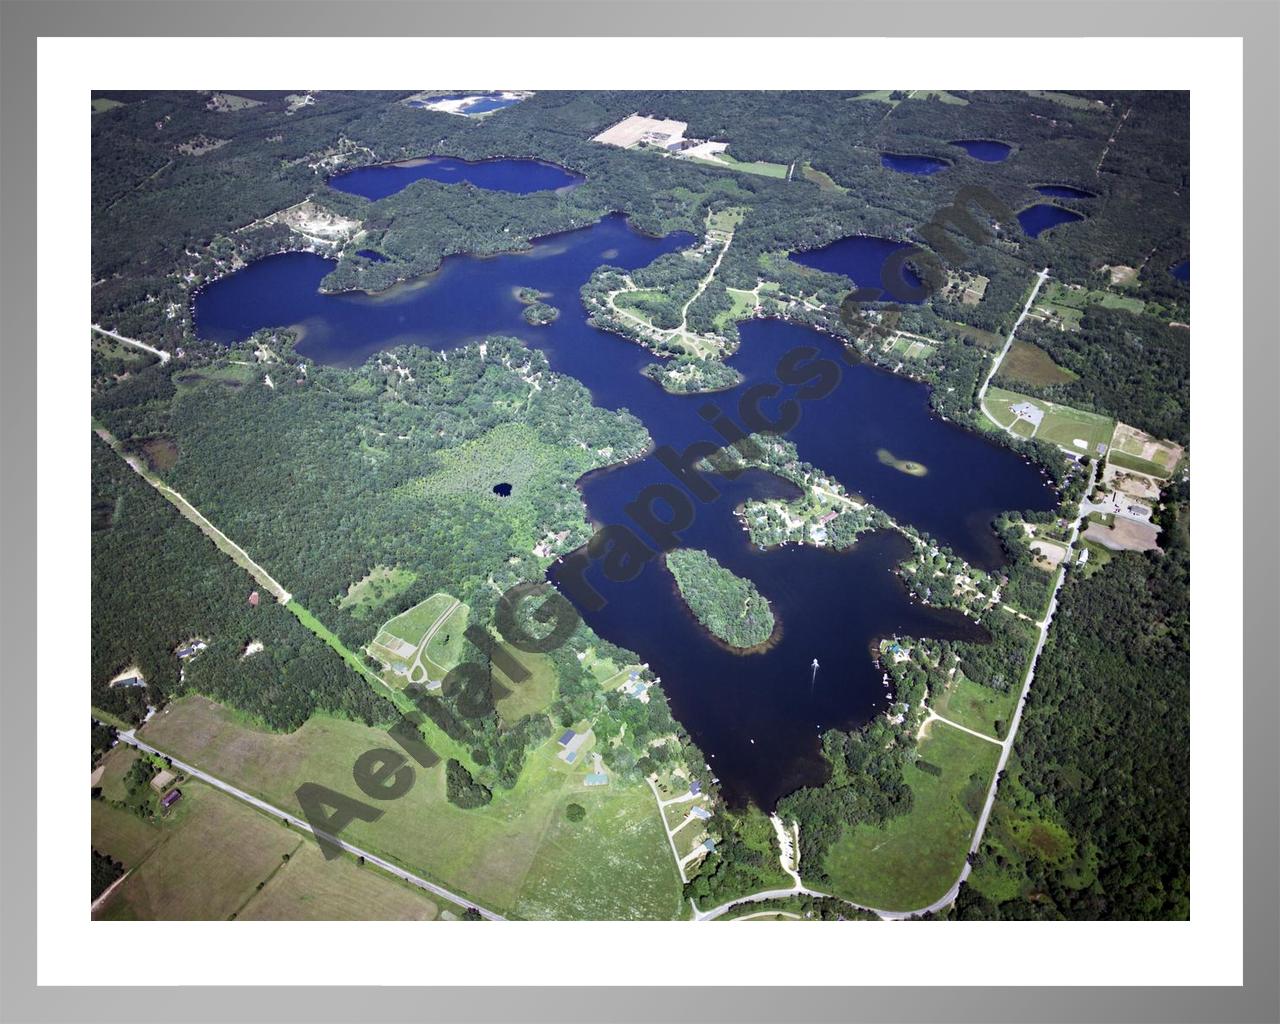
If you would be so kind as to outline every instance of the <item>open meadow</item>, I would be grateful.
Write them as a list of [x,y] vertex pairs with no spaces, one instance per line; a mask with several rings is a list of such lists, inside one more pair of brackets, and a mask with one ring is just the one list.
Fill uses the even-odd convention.
[[[848,829],[827,853],[825,867],[832,880],[834,894],[866,906],[889,910],[909,910],[924,906],[941,897],[960,874],[998,757],[999,747],[935,720],[919,744],[919,762],[906,766],[904,773],[914,797],[911,811],[889,820],[883,829],[864,824]],[[920,765],[931,765],[936,774]]]
[[[587,748],[572,766],[557,757],[557,742],[553,739],[532,751],[514,789],[495,788],[491,804],[465,811],[446,800],[443,762],[428,770],[417,768],[415,786],[402,798],[386,805],[378,822],[354,822],[342,835],[359,846],[446,885],[500,913],[520,913],[520,907],[535,904],[548,916],[575,919],[613,916],[624,902],[633,917],[667,919],[676,916],[682,900],[678,880],[651,795],[643,785],[586,787]],[[269,733],[248,728],[226,710],[203,698],[189,697],[173,703],[168,714],[158,716],[141,731],[144,740],[295,814],[301,811],[293,792],[306,781],[355,795],[351,767],[364,751],[394,745],[385,732],[340,719],[316,715],[292,734]],[[572,826],[557,827],[569,802],[586,807],[587,817]],[[571,865],[570,876],[550,885],[547,864]]]

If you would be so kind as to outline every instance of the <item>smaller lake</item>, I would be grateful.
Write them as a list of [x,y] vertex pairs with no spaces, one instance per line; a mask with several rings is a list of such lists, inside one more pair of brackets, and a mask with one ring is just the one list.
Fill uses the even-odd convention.
[[886,153],[881,153],[881,160],[882,166],[899,172],[920,175],[931,175],[946,169],[950,166],[948,162],[937,158],[919,155],[910,155]]
[[362,249],[357,251],[356,255],[363,258],[376,263],[388,262],[389,258],[383,254],[375,250],[367,249]]
[[1059,225],[1085,219],[1082,215],[1053,204],[1037,204],[1018,213],[1017,218],[1024,232],[1033,238]]
[[1177,263],[1170,267],[1169,271],[1172,276],[1179,280],[1189,283],[1190,275],[1189,257]]
[[394,194],[416,181],[426,179],[448,184],[467,183],[483,189],[522,194],[577,186],[586,179],[556,165],[533,159],[499,159],[470,161],[449,157],[429,157],[423,159],[367,166],[340,173],[330,178],[327,184],[336,189],[372,200],[378,200]]
[[1097,194],[1081,189],[1070,186],[1058,184],[1037,185],[1034,190],[1043,196],[1059,198],[1090,199],[1097,198]]
[[1012,148],[1009,144],[992,140],[954,140],[950,144],[963,149],[973,158],[986,162],[1000,162],[1004,160],[1010,155]]
[[883,300],[918,303],[923,297],[911,298],[912,290],[923,288],[923,283],[910,266],[904,265],[896,279],[886,283],[882,278],[886,261],[896,251],[913,248],[910,244],[876,236],[856,235],[840,239],[818,249],[790,253],[791,261],[814,269],[844,275],[861,287],[881,289]]
[[456,112],[468,116],[473,116],[505,108],[523,101],[521,96],[506,97],[501,93],[479,94],[459,93],[461,94],[442,94],[408,101],[409,106],[419,108],[428,108],[442,101],[460,101]]

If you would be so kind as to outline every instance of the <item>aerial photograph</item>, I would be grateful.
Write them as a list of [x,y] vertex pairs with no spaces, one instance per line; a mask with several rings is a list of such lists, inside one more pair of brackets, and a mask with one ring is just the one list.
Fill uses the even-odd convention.
[[1184,921],[1190,918],[1190,96],[1183,91],[548,91],[491,89],[93,91],[91,209],[90,437],[91,622],[91,916],[94,921],[892,921]]

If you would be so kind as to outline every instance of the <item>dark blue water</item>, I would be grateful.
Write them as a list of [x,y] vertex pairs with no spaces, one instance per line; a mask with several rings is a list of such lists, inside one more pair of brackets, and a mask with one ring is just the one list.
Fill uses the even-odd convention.
[[903,263],[898,274],[894,274],[892,264],[886,272],[886,262],[892,254],[913,248],[910,244],[874,236],[856,235],[843,238],[818,249],[790,253],[790,259],[805,266],[824,271],[844,275],[863,288],[875,288],[880,290],[884,301],[919,302],[923,300],[922,282],[909,265]]
[[582,183],[585,179],[553,164],[531,159],[498,159],[473,162],[449,157],[431,157],[425,159],[363,167],[340,173],[327,180],[331,187],[372,200],[382,199],[398,192],[413,182],[424,178],[449,184],[467,182],[478,188],[522,194],[572,187]]
[[[829,395],[801,402],[801,419],[788,434],[800,454],[894,516],[927,531],[980,566],[999,564],[999,545],[988,523],[1002,509],[1051,508],[1057,498],[1040,473],[1008,450],[933,416],[926,387],[864,365],[842,366],[836,341],[810,329],[773,320],[743,323],[741,348],[731,361],[745,379],[737,388],[711,396],[671,396],[639,372],[653,357],[644,348],[586,324],[576,292],[601,262],[633,269],[690,241],[687,237],[647,238],[633,233],[615,216],[593,227],[537,242],[533,253],[484,259],[449,258],[436,275],[382,297],[318,295],[314,288],[331,263],[308,253],[268,257],[202,291],[196,300],[197,328],[203,337],[229,342],[264,326],[304,323],[303,353],[328,363],[350,364],[399,341],[442,349],[494,332],[517,335],[546,352],[553,368],[582,380],[602,407],[629,409],[645,423],[656,443],[682,451],[694,440],[722,441],[698,411],[710,402],[737,422],[743,392],[757,384],[777,382],[777,360],[800,346],[806,361],[826,358],[842,369]],[[771,807],[779,796],[825,776],[819,742],[822,729],[855,727],[886,709],[888,697],[869,651],[876,638],[890,634],[981,639],[981,630],[963,616],[915,605],[891,571],[909,547],[896,532],[865,535],[850,554],[792,546],[769,552],[753,549],[731,513],[747,496],[792,495],[792,485],[754,471],[733,480],[710,478],[717,495],[708,503],[689,497],[694,514],[679,542],[709,550],[721,563],[755,582],[772,603],[783,629],[777,645],[763,654],[739,656],[713,643],[675,595],[671,578],[655,556],[631,580],[609,582],[595,564],[582,577],[606,599],[599,611],[580,605],[589,624],[605,638],[637,652],[661,677],[675,713],[707,755],[731,802]],[[673,482],[670,472],[654,456],[588,476],[579,482],[592,520],[601,526],[634,522],[625,509],[649,484]],[[549,292],[565,313],[548,327],[531,328],[514,293],[522,285]],[[879,447],[928,466],[926,477],[912,477],[879,463]],[[576,557],[553,565],[551,579],[573,598]],[[772,417],[796,389],[786,385],[762,410]],[[822,666],[811,685],[812,659]]]
[[927,156],[881,153],[881,160],[882,166],[899,172],[920,175],[931,175],[946,169],[951,165],[943,160]]
[[1012,151],[1012,147],[1006,143],[990,140],[956,140],[949,143],[965,150],[971,157],[986,162],[1001,162],[1007,158]]
[[1189,283],[1190,277],[1189,257],[1170,267],[1170,271],[1171,275],[1178,279]]
[[362,249],[357,251],[356,255],[371,261],[380,263],[387,262],[389,258],[383,254],[371,249]]
[[1083,220],[1083,216],[1059,206],[1050,204],[1037,204],[1018,213],[1017,218],[1025,233],[1032,237],[1036,237],[1048,230],[1065,223]]
[[1035,187],[1035,191],[1042,195],[1049,197],[1079,199],[1088,199],[1097,198],[1097,194],[1078,188],[1059,184],[1057,185],[1041,185]]

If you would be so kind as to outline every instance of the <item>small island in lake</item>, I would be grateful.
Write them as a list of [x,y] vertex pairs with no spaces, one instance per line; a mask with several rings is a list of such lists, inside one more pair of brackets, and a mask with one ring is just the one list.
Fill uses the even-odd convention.
[[770,639],[775,629],[775,618],[768,602],[751,581],[742,578],[725,568],[705,551],[696,549],[678,549],[667,554],[666,563],[674,578],[681,596],[699,622],[710,632],[728,646],[740,649],[757,647]]
[[929,469],[923,464],[915,461],[900,459],[887,449],[877,449],[877,458],[883,464],[909,475],[920,477],[927,475]]
[[520,287],[516,293],[517,299],[524,305],[523,316],[524,320],[533,326],[545,326],[556,320],[560,314],[560,309],[542,301],[548,294],[529,287]]
[[669,393],[686,394],[726,390],[734,387],[742,381],[742,375],[735,369],[716,359],[704,359],[682,354],[661,363],[649,364],[643,368],[642,373],[658,383]]

